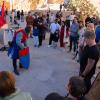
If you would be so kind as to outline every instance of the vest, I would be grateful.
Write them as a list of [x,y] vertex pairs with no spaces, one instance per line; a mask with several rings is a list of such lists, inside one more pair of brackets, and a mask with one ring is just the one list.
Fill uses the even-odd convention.
[[14,34],[14,40],[16,39],[16,35],[20,32],[23,33],[23,36],[21,41],[22,43],[27,40],[28,37],[24,29],[21,29],[17,30]]

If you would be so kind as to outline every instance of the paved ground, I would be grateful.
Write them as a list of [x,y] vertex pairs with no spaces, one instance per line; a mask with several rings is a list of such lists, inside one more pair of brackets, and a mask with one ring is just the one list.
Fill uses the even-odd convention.
[[[55,48],[49,48],[47,47],[48,43],[48,35],[47,38],[43,43],[43,46],[39,48],[34,48],[33,44],[33,40],[31,39],[29,39],[29,43],[31,58],[31,64],[29,70],[25,71],[20,71],[20,76],[16,76],[16,83],[17,87],[26,92],[30,92],[33,98],[33,100],[44,100],[45,96],[49,93],[53,92],[57,92],[61,94],[62,95],[66,95],[67,91],[66,86],[68,83],[68,81],[71,76],[78,75],[79,70],[79,66],[76,62],[72,60],[72,55],[70,52],[68,55],[67,51],[63,51],[63,50],[59,48],[53,49]],[[11,64],[11,59],[7,57],[7,52],[0,52],[0,70],[1,70],[13,71],[12,62]]]
[[[68,82],[68,80],[71,76],[79,74],[78,73],[78,64],[71,60],[72,56],[66,52],[59,48],[56,49],[52,48],[48,48],[47,46],[48,42],[47,40],[43,42],[43,46],[39,48],[34,48],[33,44],[33,40],[31,39],[29,39],[30,52],[31,56],[31,64],[30,69],[26,71],[22,71],[20,72],[20,76],[16,76],[17,87],[27,92],[30,92],[34,100],[44,100],[44,97],[49,93],[53,92],[57,92],[63,95],[67,94],[66,87],[65,87]],[[13,70],[12,66],[11,59],[7,57],[7,52],[0,52],[0,70],[6,70],[11,71]]]

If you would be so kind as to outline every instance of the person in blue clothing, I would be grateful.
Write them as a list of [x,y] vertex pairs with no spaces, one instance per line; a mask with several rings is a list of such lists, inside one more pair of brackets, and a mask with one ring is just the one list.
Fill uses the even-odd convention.
[[33,35],[34,47],[38,47],[39,43],[39,38],[38,40],[39,33],[39,29],[36,24],[33,28]]
[[71,52],[72,48],[73,47],[74,47],[73,50],[75,52],[78,46],[78,35],[79,37],[78,33],[79,27],[78,19],[75,17],[72,24],[70,28],[70,45],[69,52]]
[[[19,59],[19,50],[21,50],[27,47],[27,42],[28,36],[31,30],[31,27],[28,26],[24,29],[19,29],[15,31],[17,32],[15,32],[13,40],[10,47],[8,51],[8,55],[10,55],[12,59],[13,66],[14,70],[14,72],[16,75],[20,75],[19,74],[17,67],[17,59]],[[22,63],[19,63],[19,67],[22,68],[24,67],[20,64]]]
[[97,23],[97,26],[95,31],[96,35],[96,42],[100,44],[100,19]]

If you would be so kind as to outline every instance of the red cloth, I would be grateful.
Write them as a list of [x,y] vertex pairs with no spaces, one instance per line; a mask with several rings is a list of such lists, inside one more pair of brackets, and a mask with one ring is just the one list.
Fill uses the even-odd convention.
[[14,35],[14,38],[16,38],[16,36],[19,32],[23,33],[23,36],[21,41],[22,43],[27,40],[28,37],[25,31],[23,30],[25,29],[20,29],[16,31]]
[[65,47],[63,40],[64,38],[64,27],[62,25],[60,35],[60,47]]
[[1,16],[4,17],[4,12],[5,14],[4,7],[4,0],[3,3],[1,12]]
[[29,52],[29,47],[27,47],[19,51],[19,56],[23,56],[28,54]]
[[1,11],[0,22],[0,27],[2,27],[5,23],[4,12],[5,14],[4,7],[4,0],[3,3]]

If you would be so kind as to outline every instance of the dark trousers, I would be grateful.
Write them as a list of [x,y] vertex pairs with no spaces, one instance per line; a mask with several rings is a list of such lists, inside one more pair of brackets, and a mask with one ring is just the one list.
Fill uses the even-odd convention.
[[[12,62],[14,70],[15,72],[17,69],[17,59],[13,59]],[[19,61],[19,67],[22,68],[24,67],[22,65]]]
[[72,50],[72,46],[74,46],[73,49],[74,53],[78,47],[78,36],[73,37],[75,36],[70,36],[70,52]]
[[42,45],[43,36],[41,35],[38,36],[39,40],[39,46],[43,46]]
[[93,77],[87,77],[83,80],[85,81],[86,89],[87,89],[86,92],[87,94],[89,90],[90,90],[91,86],[91,78]]
[[54,38],[54,34],[50,34],[49,45],[51,45]]
[[15,72],[17,69],[17,59],[13,59],[12,62],[14,70]]

